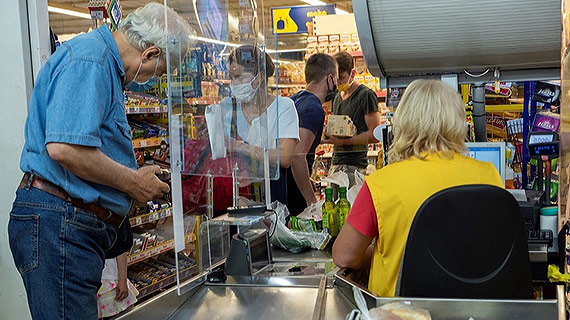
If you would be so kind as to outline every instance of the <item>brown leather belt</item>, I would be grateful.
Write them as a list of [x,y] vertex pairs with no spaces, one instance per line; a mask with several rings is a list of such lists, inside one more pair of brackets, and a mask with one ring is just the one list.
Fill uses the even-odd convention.
[[[49,181],[42,178],[36,175],[32,175],[26,172],[18,188],[19,189],[23,189],[28,185],[34,188],[41,190],[66,201],[70,202],[75,207],[82,209],[91,213],[104,222],[119,227],[125,219],[125,217],[119,215],[94,203],[87,203],[80,199],[71,197],[65,190]],[[32,177],[32,181],[30,183],[30,177]]]

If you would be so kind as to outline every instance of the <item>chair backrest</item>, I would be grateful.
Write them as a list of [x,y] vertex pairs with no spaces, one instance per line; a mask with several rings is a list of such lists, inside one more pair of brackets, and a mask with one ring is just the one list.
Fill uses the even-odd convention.
[[510,193],[499,187],[488,185],[465,185],[445,189],[431,196],[419,208],[410,229],[402,262],[400,277],[396,291],[397,295],[407,297],[503,299],[532,298],[532,282],[527,240],[522,216],[518,204]]

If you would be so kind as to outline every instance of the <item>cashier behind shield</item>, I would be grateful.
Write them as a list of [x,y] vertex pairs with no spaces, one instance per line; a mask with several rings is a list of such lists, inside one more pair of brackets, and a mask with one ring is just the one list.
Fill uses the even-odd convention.
[[[294,151],[299,139],[299,122],[297,112],[293,101],[287,97],[275,96],[267,93],[267,79],[275,73],[275,66],[270,56],[256,47],[246,45],[234,49],[228,57],[232,96],[221,101],[220,105],[222,109],[225,134],[229,150],[237,153],[250,160],[249,164],[257,163],[255,172],[251,168],[239,168],[249,172],[252,176],[263,177],[263,148],[268,144],[270,167],[279,169],[279,180],[271,180],[271,200],[287,204],[287,168],[290,167]],[[276,177],[277,171],[272,169],[271,176]]]
[[390,164],[367,177],[353,204],[346,223],[342,229],[333,247],[333,260],[337,266],[358,270],[370,266],[368,288],[378,296],[394,296],[402,258],[409,230],[417,210],[425,200],[438,191],[454,186],[470,184],[485,184],[503,187],[502,181],[497,171],[491,163],[481,162],[463,155],[465,148],[464,140],[467,132],[465,109],[460,96],[450,86],[440,81],[430,80],[416,80],[408,86],[395,113],[393,124],[394,139],[388,154]]

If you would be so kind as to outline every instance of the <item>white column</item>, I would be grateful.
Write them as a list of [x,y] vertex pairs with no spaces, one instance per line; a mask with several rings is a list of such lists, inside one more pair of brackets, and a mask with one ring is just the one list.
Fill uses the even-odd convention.
[[27,113],[27,103],[32,86],[32,62],[28,29],[27,6],[26,0],[4,1],[0,11],[0,30],[4,30],[1,40],[2,56],[0,60],[0,68],[2,72],[0,78],[0,97],[2,97],[2,106],[0,110],[0,175],[1,179],[0,188],[0,278],[2,283],[0,287],[0,307],[2,319],[30,319],[26,296],[22,280],[14,265],[8,243],[7,226],[16,188],[22,176],[19,166],[20,155],[24,142],[24,124]]

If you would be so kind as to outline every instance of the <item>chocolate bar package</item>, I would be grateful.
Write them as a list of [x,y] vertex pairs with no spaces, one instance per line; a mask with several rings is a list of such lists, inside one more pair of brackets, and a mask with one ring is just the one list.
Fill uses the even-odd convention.
[[558,114],[548,113],[539,113],[535,116],[532,127],[532,131],[543,131],[558,132],[560,125],[560,119]]
[[554,83],[538,81],[536,85],[535,89],[532,95],[532,99],[539,102],[556,106],[560,106],[560,86]]

